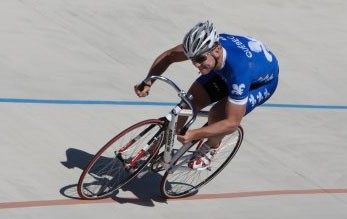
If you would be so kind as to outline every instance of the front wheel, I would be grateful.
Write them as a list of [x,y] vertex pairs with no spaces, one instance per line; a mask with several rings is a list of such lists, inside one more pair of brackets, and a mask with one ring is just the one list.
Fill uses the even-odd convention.
[[225,136],[221,142],[218,153],[214,157],[211,163],[208,168],[196,170],[188,167],[188,163],[193,156],[193,152],[197,149],[195,145],[199,145],[200,144],[195,144],[182,155],[164,175],[162,179],[160,188],[163,196],[167,198],[178,198],[196,194],[199,188],[211,181],[214,177],[222,171],[232,159],[235,155],[240,147],[242,142],[244,133],[242,128],[240,125],[237,130],[231,134]]
[[[140,122],[126,129],[113,138],[97,152],[93,158],[88,164],[81,174],[78,184],[77,189],[79,196],[83,199],[98,199],[107,197],[124,185],[129,182],[152,160],[159,148],[163,139],[163,135],[162,130],[164,122],[158,119],[153,119]],[[147,146],[147,150],[143,149]]]

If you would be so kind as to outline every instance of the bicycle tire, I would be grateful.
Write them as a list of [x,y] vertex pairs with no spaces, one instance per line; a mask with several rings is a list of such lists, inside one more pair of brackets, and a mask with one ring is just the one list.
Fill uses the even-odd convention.
[[[173,165],[172,169],[165,172],[162,179],[160,186],[160,190],[162,195],[166,198],[178,198],[190,196],[196,194],[200,188],[208,183],[222,171],[233,158],[239,149],[241,145],[243,138],[244,133],[242,128],[240,125],[236,131],[224,137],[219,147],[222,147],[218,153],[214,157],[209,167],[203,170],[194,170],[188,167],[188,163],[195,149],[194,143]],[[178,168],[175,171],[174,168]]]
[[[124,130],[114,137],[108,142],[96,153],[92,159],[84,169],[79,179],[77,187],[77,192],[82,199],[99,199],[108,197],[120,188],[132,180],[153,158],[157,152],[163,138],[161,131],[163,127],[163,121],[158,119],[150,119],[135,124]],[[159,138],[153,141],[152,145],[148,153],[144,156],[139,155],[140,152],[150,139],[157,134],[159,134]],[[135,161],[130,168],[126,161]],[[147,130],[146,134],[144,130]]]

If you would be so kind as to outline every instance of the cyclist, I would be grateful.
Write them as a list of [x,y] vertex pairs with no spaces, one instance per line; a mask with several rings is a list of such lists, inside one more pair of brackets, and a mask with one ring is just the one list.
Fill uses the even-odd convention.
[[[196,152],[194,157],[188,165],[192,168],[203,168],[209,165],[213,157],[218,151],[219,144],[224,135],[231,133],[239,126],[243,117],[249,113],[256,107],[262,104],[272,96],[276,89],[278,82],[279,69],[277,60],[274,54],[265,47],[263,43],[253,38],[228,34],[218,34],[212,22],[208,21],[197,23],[185,36],[182,43],[164,52],[156,58],[149,71],[148,76],[153,75],[161,75],[173,63],[182,61],[191,60],[192,64],[199,70],[200,75],[190,88],[189,93],[193,95],[194,105],[199,110],[215,102],[210,111],[208,119],[208,126],[196,129],[189,130],[183,135],[178,135],[177,139],[184,144],[193,140],[206,138],[208,139]],[[144,97],[148,95],[153,81],[150,81],[146,84],[140,83],[134,86],[136,94],[140,97]],[[140,89],[141,85],[144,86],[143,90]]]

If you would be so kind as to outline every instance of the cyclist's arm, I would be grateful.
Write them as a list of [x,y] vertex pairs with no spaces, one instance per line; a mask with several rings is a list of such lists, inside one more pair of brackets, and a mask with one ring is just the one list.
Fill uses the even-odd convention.
[[245,114],[246,110],[246,104],[241,105],[233,103],[227,101],[226,108],[226,118],[213,124],[207,126],[199,131],[205,137],[210,137],[217,136],[223,134],[229,134],[235,131],[240,124],[242,119]]
[[235,131],[240,124],[242,119],[245,114],[246,110],[246,104],[241,105],[233,103],[227,101],[226,108],[226,118],[210,125],[198,129],[188,130],[185,136],[178,136],[178,138],[181,142],[186,143],[195,140],[217,136],[222,135],[229,134]]
[[172,63],[179,62],[187,60],[187,58],[184,53],[183,46],[184,45],[180,44],[164,52],[156,58],[151,67],[148,73],[148,76],[153,75],[159,75],[163,74],[166,70]]
[[[169,66],[173,63],[187,60],[187,58],[184,53],[183,45],[181,44],[180,44],[164,52],[156,58],[151,67],[148,73],[147,77],[151,76],[152,75],[160,75],[164,73]],[[148,95],[149,93],[150,88],[154,81],[149,81],[145,84],[143,84],[144,82],[138,84],[134,86],[134,90],[136,94],[140,97],[144,97]]]

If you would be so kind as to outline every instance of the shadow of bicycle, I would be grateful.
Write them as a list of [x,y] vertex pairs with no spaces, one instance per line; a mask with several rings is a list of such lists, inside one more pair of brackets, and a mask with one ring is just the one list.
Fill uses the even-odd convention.
[[[155,206],[154,202],[166,202],[166,200],[162,198],[160,194],[159,187],[161,179],[161,175],[157,173],[149,173],[140,178],[136,178],[121,188],[121,191],[126,192],[132,192],[135,197],[131,198],[121,197],[120,191],[117,191],[110,197],[118,203],[129,203],[141,205],[146,206]],[[83,170],[87,165],[89,161],[93,158],[93,154],[91,154],[81,150],[73,148],[69,148],[66,152],[66,161],[61,162],[62,165],[69,169],[76,168]],[[74,199],[79,199],[77,192],[77,184],[72,184],[64,187],[60,189],[60,192],[63,196]]]

